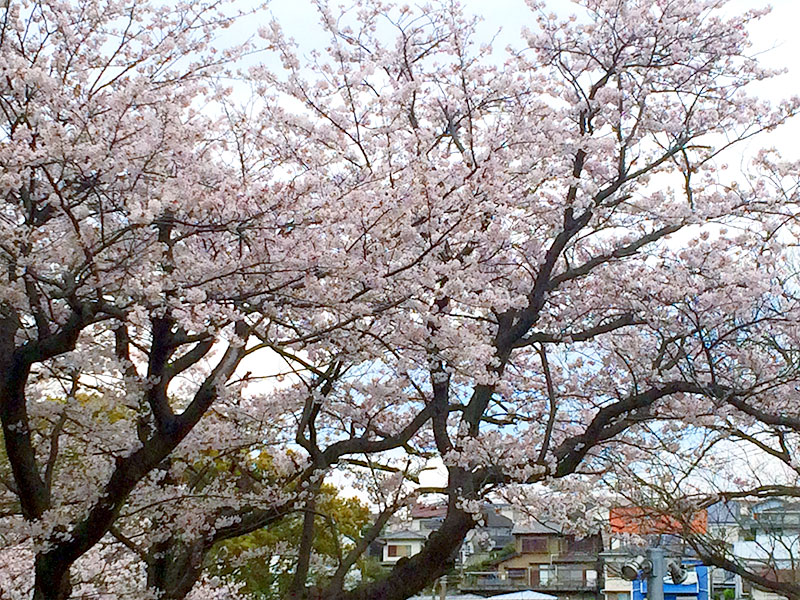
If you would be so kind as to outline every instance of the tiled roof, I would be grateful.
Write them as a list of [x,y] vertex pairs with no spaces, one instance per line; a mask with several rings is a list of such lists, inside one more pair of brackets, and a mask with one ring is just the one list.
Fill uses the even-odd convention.
[[418,531],[408,530],[399,530],[401,531],[390,532],[385,534],[381,536],[381,539],[388,540],[423,540],[427,539],[426,535]]
[[536,521],[532,521],[525,524],[515,524],[512,530],[512,534],[516,535],[537,534],[561,534],[562,530],[561,526],[555,523],[545,523]]

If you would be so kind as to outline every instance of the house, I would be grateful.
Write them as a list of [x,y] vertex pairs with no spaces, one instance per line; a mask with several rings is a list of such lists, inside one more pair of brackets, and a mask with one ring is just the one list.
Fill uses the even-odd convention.
[[512,544],[514,540],[512,533],[514,524],[510,519],[502,514],[500,510],[490,504],[482,506],[483,519],[481,524],[469,532],[462,547],[460,560],[465,565],[472,565],[489,559],[495,553]]
[[444,504],[428,504],[416,503],[411,507],[410,516],[411,518],[410,529],[422,532],[428,535],[433,531],[438,530],[447,514],[447,506]]
[[[715,544],[732,549],[734,544],[744,539],[747,517],[748,511],[746,505],[736,500],[718,502],[708,507],[708,536]],[[741,589],[741,579],[735,574],[724,569],[715,567],[711,569],[710,582],[715,597],[720,598],[724,597],[727,590],[732,590],[727,594],[735,594],[736,589]]]
[[559,525],[535,522],[515,527],[512,532],[515,545],[515,553],[497,565],[499,578],[511,589],[528,589],[557,596],[561,600],[593,600],[599,597],[602,586],[602,565],[600,555],[603,549],[601,536],[597,534],[582,538],[563,532]]
[[709,536],[720,543],[727,544],[732,544],[742,539],[744,529],[748,527],[747,508],[741,501],[732,500],[718,502],[708,507],[707,511],[708,531]]
[[377,551],[378,556],[384,566],[391,566],[402,558],[412,556],[420,552],[429,535],[440,527],[443,520],[446,515],[446,506],[440,504],[434,505],[416,504],[411,507],[410,519],[405,528],[385,533],[375,540],[374,547]]
[[[709,508],[709,534],[728,549],[734,561],[757,573],[782,581],[800,582],[800,570],[797,566],[800,555],[800,503],[778,498],[772,498],[757,502],[732,501],[717,503]],[[735,598],[750,598],[754,600],[775,600],[782,597],[777,594],[766,591],[750,584],[739,576],[721,569],[715,569],[712,576],[712,588],[718,591],[731,590]]]
[[[746,539],[738,541],[733,544],[732,553],[736,562],[743,563],[748,569],[774,580],[786,582],[800,583],[800,570],[796,564],[800,555],[800,535],[794,531],[788,532],[772,529],[757,531],[752,539]],[[753,586],[736,576],[735,598],[749,597],[753,600],[772,600],[782,597],[777,594]]]
[[420,531],[408,530],[401,530],[399,531],[391,532],[384,535],[380,538],[383,543],[382,563],[386,565],[392,565],[402,558],[412,556],[420,552],[428,536]]
[[[671,558],[694,560],[694,556],[688,552],[679,534],[686,529],[696,533],[705,533],[708,529],[709,514],[705,510],[689,515],[689,519],[683,521],[636,506],[623,506],[614,508],[609,511],[606,545],[608,549],[602,554],[603,562],[603,586],[601,590],[604,600],[635,600],[637,593],[641,595],[642,581],[633,582],[622,577],[621,570],[623,565],[637,555],[643,554],[645,546],[662,547]],[[689,584],[675,587],[679,596],[687,600],[698,597],[700,588],[696,578],[694,588]],[[631,546],[627,541],[631,535],[637,536],[644,546]],[[707,578],[707,570],[705,566],[700,570],[702,582]]]
[[487,540],[486,547],[491,550],[500,549],[514,542],[513,531],[514,525],[514,521],[505,514],[502,507],[497,507],[490,504],[483,506],[484,521],[478,529],[478,533],[484,536]]
[[706,510],[700,510],[691,515],[691,519],[680,521],[674,517],[644,508],[636,506],[622,506],[613,508],[609,512],[609,526],[611,535],[617,538],[625,534],[632,534],[649,536],[658,535],[676,535],[687,529],[695,533],[705,533],[708,528],[708,515]]
[[630,558],[630,553],[627,548],[618,548],[603,553],[603,569],[604,576],[603,580],[604,584],[601,590],[604,600],[631,600],[632,594],[632,582],[622,577],[621,572],[622,565]]
[[[491,551],[500,549],[509,544],[513,541],[512,531],[513,521],[502,513],[504,507],[486,503],[481,508],[483,516],[482,523],[469,532],[459,554],[459,561],[463,564],[474,563],[488,557]],[[447,513],[447,508],[445,504],[418,504],[412,505],[410,514],[411,518],[409,529],[423,534],[427,537],[434,531],[438,530]]]
[[753,535],[757,532],[783,535],[800,533],[800,502],[790,502],[777,497],[751,505],[750,512],[751,518],[749,522],[751,533]]
[[[657,513],[640,507],[626,506],[612,509],[609,514],[608,538],[606,542],[607,551],[603,553],[604,563],[604,600],[636,600],[638,594],[643,597],[640,581],[628,582],[620,576],[620,568],[637,549],[625,546],[627,537],[634,534],[644,546],[656,546],[664,548],[670,556],[698,565],[693,569],[698,576],[707,570],[709,587],[713,598],[733,597],[737,600],[785,600],[779,595],[753,585],[738,575],[720,568],[703,567],[681,540],[685,533],[702,534],[717,547],[725,550],[730,559],[753,572],[779,581],[800,583],[800,502],[779,498],[758,501],[736,500],[722,501],[712,505],[708,509],[681,519]],[[678,596],[692,598],[692,591],[682,590]],[[698,585],[697,595],[703,586],[702,581]]]

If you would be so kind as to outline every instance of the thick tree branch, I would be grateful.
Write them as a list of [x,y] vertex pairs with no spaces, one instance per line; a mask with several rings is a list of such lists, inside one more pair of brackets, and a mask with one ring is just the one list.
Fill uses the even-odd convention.
[[553,335],[542,332],[533,332],[514,343],[513,347],[516,348],[526,347],[531,345],[545,343],[558,343],[581,342],[588,341],[602,334],[613,332],[628,326],[643,323],[641,320],[637,320],[632,313],[626,313],[596,326],[583,330],[562,335]]
[[644,392],[633,394],[600,409],[588,425],[582,434],[569,438],[554,450],[557,466],[554,474],[559,477],[573,472],[590,450],[600,443],[612,438],[626,429],[636,418],[636,411],[648,410],[657,401],[670,395],[681,393],[698,394],[718,398],[718,392],[691,382],[677,381],[655,386]]

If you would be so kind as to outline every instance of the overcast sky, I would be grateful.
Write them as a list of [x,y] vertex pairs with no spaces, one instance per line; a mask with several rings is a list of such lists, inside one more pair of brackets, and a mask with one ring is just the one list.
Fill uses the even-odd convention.
[[[776,100],[800,93],[800,39],[798,28],[800,21],[800,0],[776,0],[771,3],[772,12],[752,27],[753,52],[766,67],[787,69],[787,73],[770,81],[759,84],[759,95]],[[532,15],[524,0],[463,0],[466,8],[484,19],[478,32],[488,40],[500,30],[494,46],[500,49],[509,44],[519,46],[520,38],[519,33],[522,27],[533,22]],[[268,9],[280,22],[285,32],[296,39],[302,47],[309,48],[320,42],[314,39],[319,35],[317,14],[310,0],[271,0]],[[750,143],[752,149],[768,146],[776,146],[790,158],[800,158],[800,145],[796,144],[800,136],[800,119],[796,119],[790,126],[768,137],[762,136]],[[731,14],[741,13],[749,9],[762,8],[767,3],[756,0],[730,0],[724,10]],[[579,10],[571,0],[547,0],[548,8],[560,15],[566,16]],[[410,4],[423,4],[412,0],[405,0]]]
[[[771,3],[772,12],[754,27],[752,32],[756,48],[764,53],[762,57],[765,63],[771,66],[784,66],[791,67],[800,55],[800,36],[797,31],[800,20],[800,0],[776,0]],[[531,14],[524,0],[463,0],[468,10],[483,18],[482,31],[488,36],[501,29],[501,43],[519,40],[518,32],[524,25],[532,23]],[[300,41],[313,34],[317,16],[310,0],[270,0],[269,9],[281,22],[285,30]],[[759,0],[729,0],[725,10],[731,14],[741,13],[749,9],[762,8],[766,3]],[[547,0],[547,6],[557,13],[566,16],[577,11],[575,4],[570,0]],[[416,3],[409,0],[409,4]]]

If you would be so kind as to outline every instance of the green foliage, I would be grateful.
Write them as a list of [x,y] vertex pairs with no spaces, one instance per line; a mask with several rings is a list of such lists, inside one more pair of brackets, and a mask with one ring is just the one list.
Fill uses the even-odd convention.
[[[217,570],[219,574],[229,576],[243,583],[242,591],[258,598],[268,599],[285,597],[292,579],[297,558],[297,546],[302,533],[303,513],[299,511],[264,529],[221,543],[210,556],[211,564],[229,564],[238,565],[233,568]],[[345,556],[370,522],[369,508],[356,498],[345,498],[339,495],[337,489],[331,485],[324,485],[316,502],[315,534],[310,575],[312,580],[331,574],[336,567],[338,556]],[[380,566],[365,556],[357,564],[362,579],[372,579],[380,573]],[[225,561],[218,560],[224,556]]]
[[484,571],[493,570],[499,562],[501,562],[515,554],[516,550],[514,542],[512,542],[503,547],[503,548],[491,551],[487,557],[479,561],[469,565],[468,568],[471,571]]
[[723,593],[723,596],[724,600],[734,600],[735,596],[735,590],[731,589],[725,589]]

